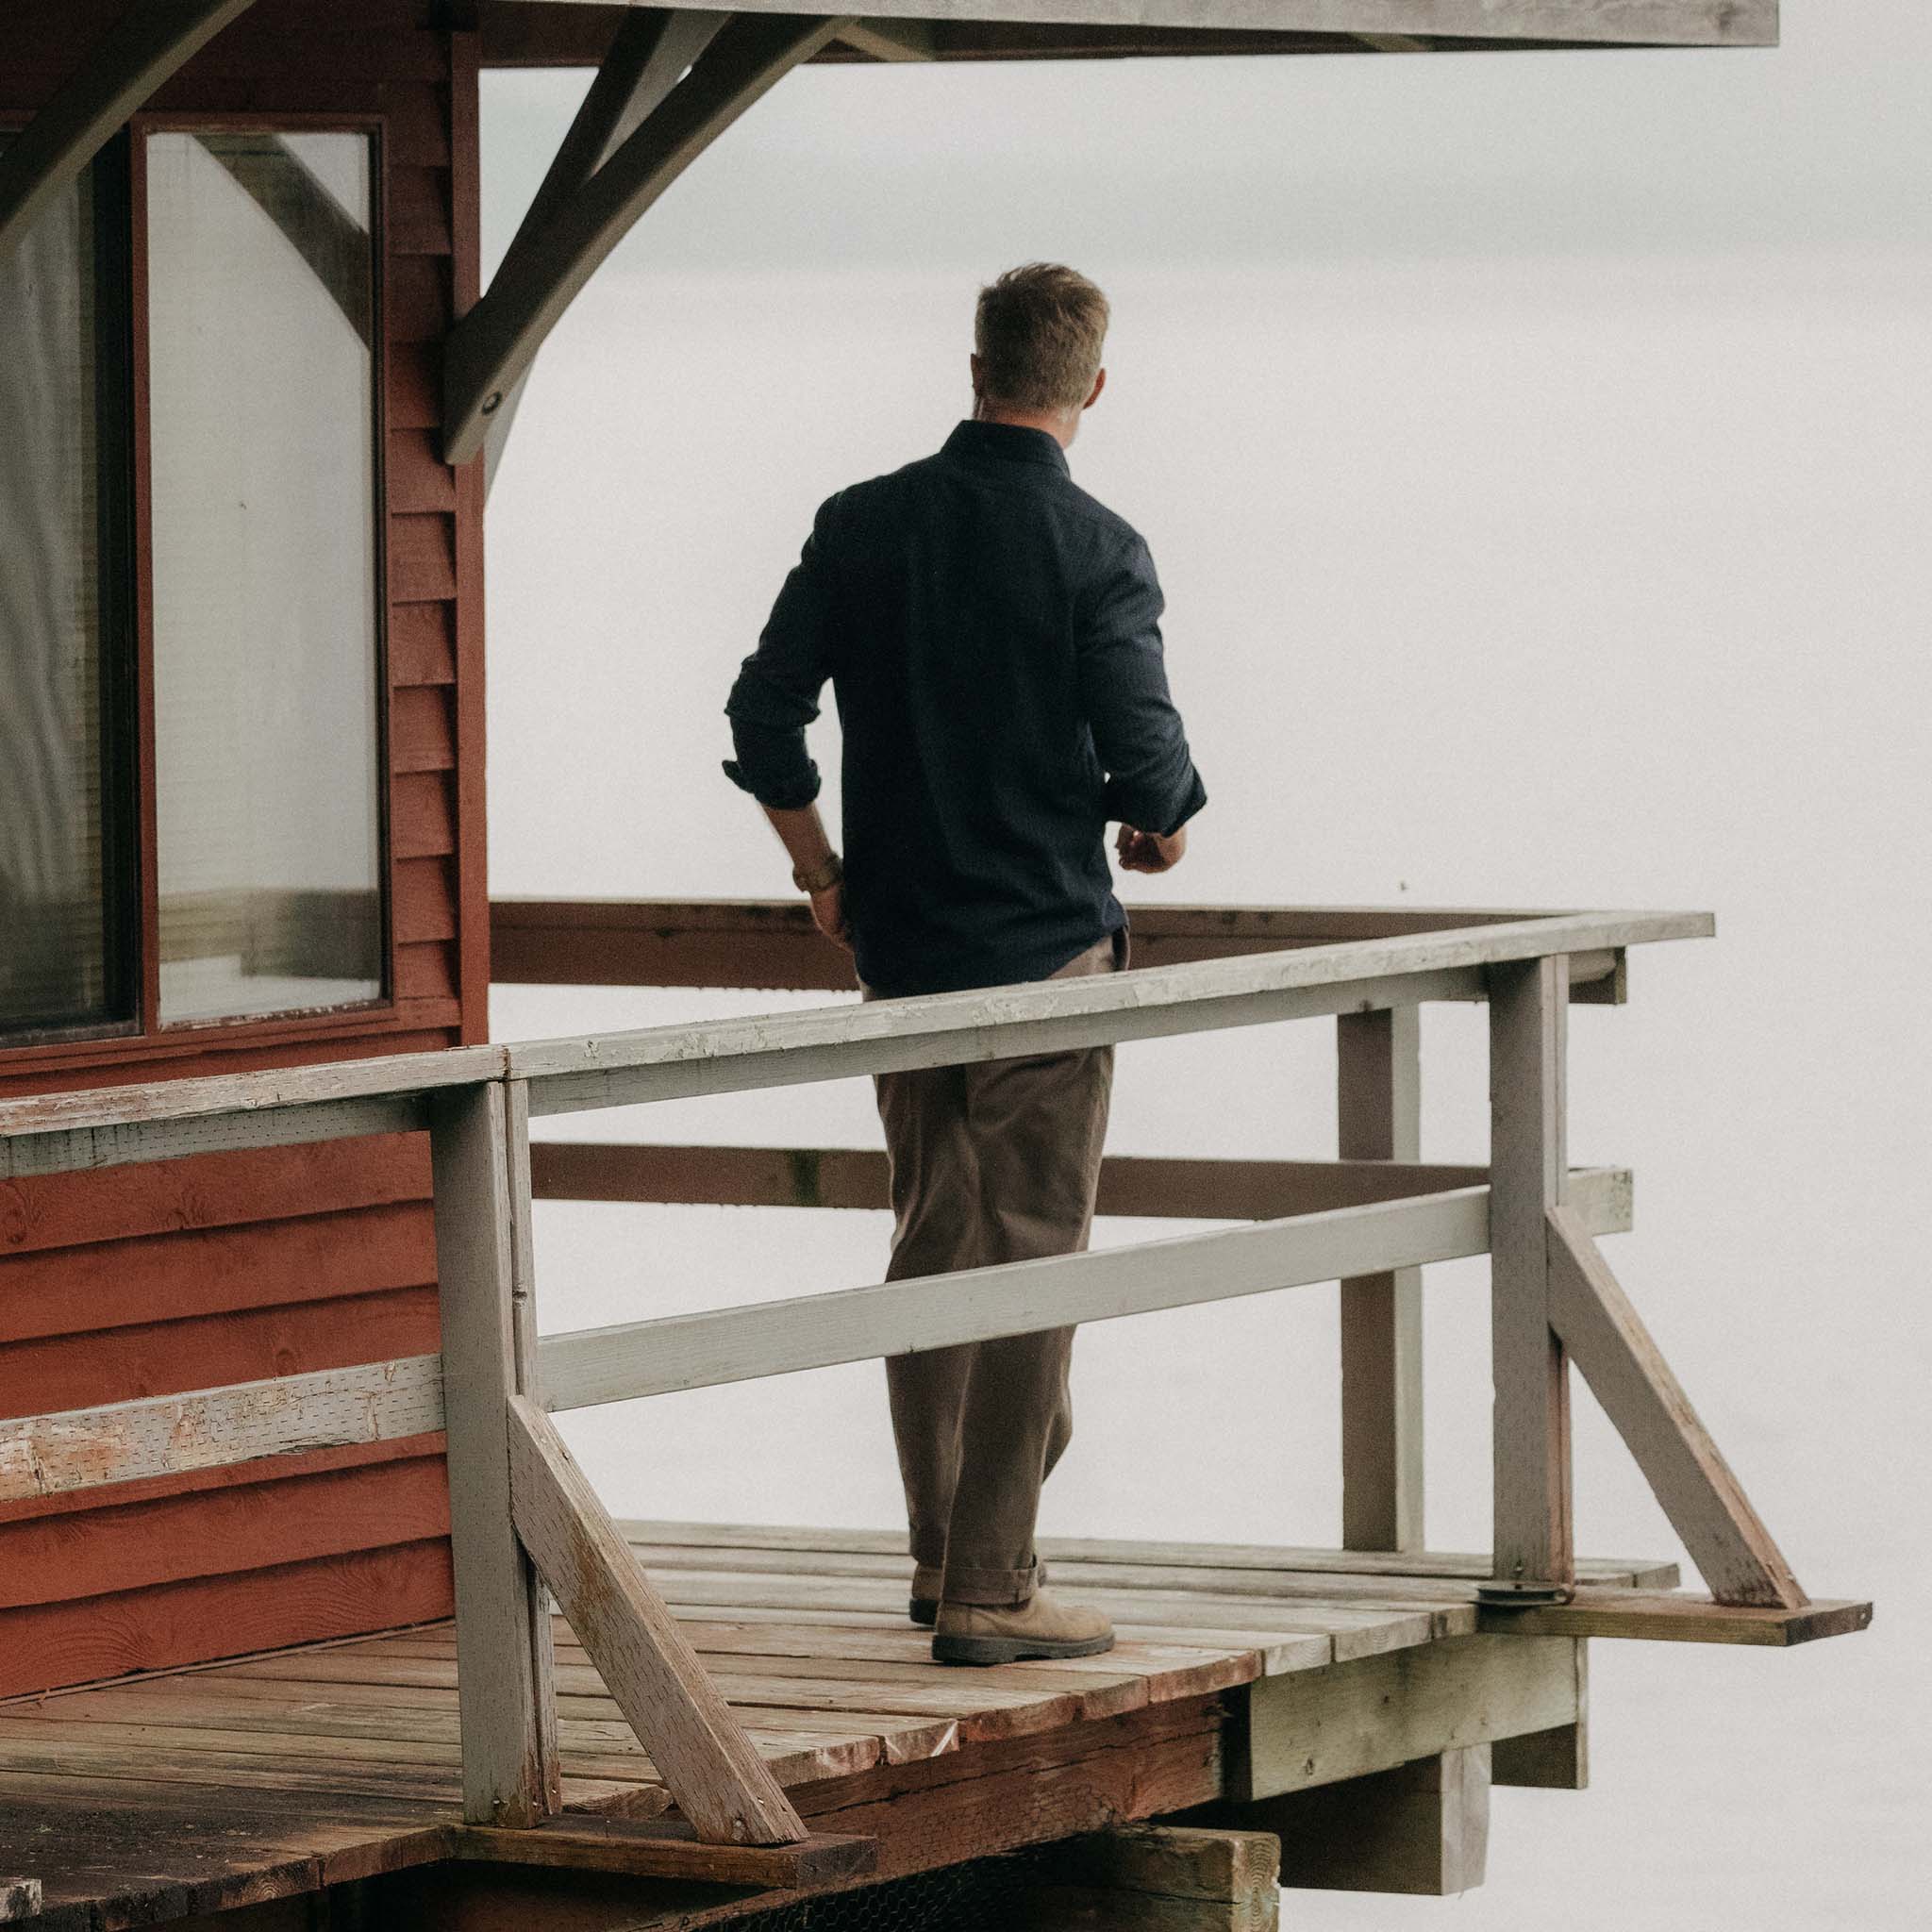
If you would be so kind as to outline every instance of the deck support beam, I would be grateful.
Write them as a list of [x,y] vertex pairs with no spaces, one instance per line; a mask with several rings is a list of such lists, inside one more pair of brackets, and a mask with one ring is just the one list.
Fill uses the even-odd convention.
[[1484,1881],[1489,1831],[1492,1745],[1478,1744],[1453,1748],[1374,1774],[1284,1795],[1242,1808],[1256,1828],[1276,1833],[1280,1841],[1283,1888],[1449,1897],[1477,1887]]
[[[1424,1548],[1421,1270],[1408,1268],[1342,1280],[1340,1286],[1343,1546],[1359,1550],[1407,1551]],[[1420,1008],[1407,1006],[1339,1016],[1337,1023],[1339,1150],[1341,1159],[1413,1163],[1420,1161]]]
[[1016,1924],[1021,1932],[1063,1932],[1074,1925],[1103,1926],[1109,1932],[1274,1932],[1279,1924],[1280,1846],[1273,1832],[1166,1824],[1118,1827],[1075,1838],[1033,1854],[1027,1862],[1039,1880],[1019,1903]]
[[[793,67],[811,58],[847,25],[849,17],[761,13],[728,17],[681,78],[663,62],[656,72],[666,92],[605,160],[565,194],[561,183],[541,227],[521,232],[483,297],[451,330],[444,347],[444,459],[457,466],[477,454],[489,426],[556,323],[601,263],[641,216],[702,151]],[[610,103],[649,80],[655,37],[670,33],[677,11],[666,9],[636,33],[579,144],[578,161],[589,154],[598,120],[615,131],[625,115],[610,116]]]
[[1497,1589],[1559,1592],[1574,1585],[1568,1364],[1551,1323],[1546,1215],[1562,1203],[1566,1189],[1566,1050],[1568,960],[1557,956],[1493,965],[1489,974],[1491,1128],[1490,1231],[1494,1408],[1493,1491],[1495,1582]]
[[135,112],[214,36],[253,4],[253,0],[137,0],[0,158],[0,262],[55,196],[78,177],[98,152]]

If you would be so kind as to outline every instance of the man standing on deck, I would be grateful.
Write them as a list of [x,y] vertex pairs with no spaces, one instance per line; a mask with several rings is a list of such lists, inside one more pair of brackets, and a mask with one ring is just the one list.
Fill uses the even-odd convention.
[[[852,948],[867,997],[893,997],[1119,971],[1126,962],[1125,918],[1110,889],[1105,825],[1118,820],[1117,855],[1124,870],[1165,873],[1184,856],[1187,824],[1206,801],[1164,675],[1158,621],[1164,604],[1146,545],[1131,527],[1072,483],[1065,451],[1103,388],[1107,298],[1073,269],[1038,263],[1006,273],[978,296],[971,367],[974,409],[935,455],[827,500],[727,703],[737,758],[724,770],[767,809],[822,931]],[[1072,1328],[889,1358],[888,1383],[915,1560],[911,1617],[935,1626],[934,1657],[970,1664],[1092,1655],[1113,1644],[1108,1619],[1041,1590],[1033,1542],[1041,1486],[1071,1438],[1068,1378]],[[889,1280],[1074,1252],[1088,1244],[1114,1063],[1112,1047],[878,1076],[896,1224]],[[830,847],[815,805],[820,780],[804,741],[829,677],[842,724],[843,865]]]

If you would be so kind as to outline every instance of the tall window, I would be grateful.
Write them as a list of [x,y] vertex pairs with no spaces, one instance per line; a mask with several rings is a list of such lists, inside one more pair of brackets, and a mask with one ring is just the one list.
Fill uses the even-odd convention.
[[126,1026],[135,1019],[135,882],[130,831],[133,767],[129,705],[132,658],[125,588],[128,532],[125,150],[115,147],[55,202],[0,265],[0,1037],[30,1040],[41,1033]]
[[153,133],[145,152],[156,792],[160,1021],[172,1024],[371,1001],[382,992],[371,142],[362,134]]
[[382,999],[386,975],[380,615],[376,142],[369,132],[176,127],[141,118],[0,257],[0,1050],[357,1008]]

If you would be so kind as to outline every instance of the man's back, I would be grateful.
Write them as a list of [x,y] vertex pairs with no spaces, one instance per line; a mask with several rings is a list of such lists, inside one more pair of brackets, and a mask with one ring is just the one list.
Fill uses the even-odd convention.
[[1122,924],[1103,842],[1109,818],[1165,833],[1197,810],[1204,795],[1166,688],[1158,627],[1162,601],[1146,546],[1128,525],[1073,484],[1060,445],[1043,431],[992,422],[961,423],[939,454],[839,493],[821,508],[812,535],[731,695],[739,780],[771,805],[804,805],[817,788],[800,736],[829,676],[842,721],[846,906],[862,979],[879,992],[900,994],[1042,978]]

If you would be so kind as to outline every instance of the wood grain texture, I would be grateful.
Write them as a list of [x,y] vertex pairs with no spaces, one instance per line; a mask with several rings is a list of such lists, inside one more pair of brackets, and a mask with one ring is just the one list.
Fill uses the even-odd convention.
[[[600,984],[856,991],[851,957],[818,935],[803,904],[791,900],[550,900],[508,897],[491,902],[498,979],[505,983]],[[1514,922],[1546,914],[1473,908],[1201,906],[1130,905],[1137,969]],[[1595,999],[1614,992],[1621,953],[1593,950],[1573,955],[1573,997]]]
[[1477,1188],[1079,1255],[1012,1263],[949,1274],[545,1337],[539,1348],[540,1383],[546,1407],[559,1410],[1041,1329],[1325,1282],[1382,1268],[1457,1258],[1483,1252],[1488,1244],[1488,1189]]
[[701,1836],[713,1843],[793,1843],[807,1835],[797,1814],[757,1755],[548,1420],[521,1396],[508,1404],[510,1486],[516,1531],[596,1662],[601,1675]]
[[1546,1217],[1553,1325],[1629,1449],[1718,1602],[1801,1609],[1808,1601],[1789,1566],[1574,1208],[1555,1207]]
[[[1342,35],[1391,35],[1452,42],[1462,39],[1503,44],[1515,41],[1550,45],[1762,46],[1777,44],[1777,0],[1134,0],[1132,21],[1141,26]],[[1079,23],[1096,18],[1079,0],[883,0],[868,7],[868,18],[941,23]],[[746,0],[743,11],[782,10],[779,0]],[[1109,8],[1105,22],[1122,18]]]
[[557,1808],[558,1770],[548,1658],[550,1632],[541,1582],[512,1526],[508,1405],[519,1390],[519,1359],[512,1324],[513,1251],[509,1125],[504,1086],[493,1081],[443,1097],[431,1135],[444,1343],[443,1356],[463,1730],[464,1817],[472,1823],[525,1827]]
[[0,1696],[119,1676],[130,1671],[168,1669],[225,1654],[333,1638],[446,1616],[452,1604],[447,1540],[439,1538],[224,1576],[206,1577],[78,1601],[0,1611]]
[[1401,1895],[1453,1896],[1480,1885],[1485,1877],[1490,1819],[1491,1759],[1494,1745],[1481,1743],[1457,1748],[1355,1778],[1282,1795],[1217,1813],[1279,1838],[1282,1886],[1292,1890],[1352,1890]]
[[1249,1692],[1246,1759],[1231,1769],[1228,1792],[1238,1799],[1262,1798],[1374,1773],[1441,1753],[1573,1722],[1578,1714],[1576,1674],[1569,1638],[1526,1634],[1513,1637],[1473,1636],[1338,1665],[1327,1671],[1263,1680]]
[[[1345,1547],[1398,1551],[1424,1548],[1424,1409],[1422,1280],[1419,1269],[1406,1269],[1343,1280],[1340,1285],[1342,1538]],[[1404,1007],[1364,1014],[1342,1014],[1337,1020],[1339,1152],[1344,1160],[1411,1163],[1420,1161],[1421,1055],[1419,1008]]]
[[1567,1185],[1565,1060],[1568,961],[1557,956],[1498,963],[1490,973],[1491,1224],[1495,1574],[1499,1584],[1565,1586],[1574,1579],[1568,1368],[1561,1343],[1551,1328],[1545,1215],[1563,1200]]
[[433,1356],[440,1344],[436,1289],[429,1285],[334,1297],[317,1296],[295,1303],[184,1320],[118,1326],[102,1336],[80,1333],[0,1347],[0,1387],[28,1413],[38,1415],[90,1409],[194,1391],[214,1385],[254,1385],[326,1370],[357,1368],[373,1357],[386,1359]]
[[923,1066],[963,1063],[1478,993],[1491,966],[1567,952],[1707,935],[1712,924],[1703,913],[1618,913],[1554,916],[1449,932],[1425,933],[1027,986],[941,994],[519,1045],[508,1049],[510,1074],[531,1080],[534,1114],[863,1075]]
[[341,1443],[378,1441],[442,1427],[441,1362],[429,1356],[364,1365],[0,1423],[0,1498],[37,1496]]
[[815,1833],[785,1845],[721,1845],[701,1840],[683,1821],[579,1823],[552,1820],[533,1829],[515,1831],[473,1826],[458,1828],[451,1836],[454,1854],[463,1861],[549,1869],[617,1873],[638,1877],[674,1878],[707,1884],[768,1889],[823,1886],[826,1881],[861,1877],[876,1866],[876,1841],[871,1839]]
[[1479,1614],[1482,1630],[1524,1636],[1612,1637],[1638,1640],[1785,1647],[1861,1631],[1869,1626],[1874,1610],[1871,1601],[1816,1599],[1798,1608],[1722,1605],[1707,1597],[1579,1588],[1569,1603],[1557,1606],[1486,1608]]

